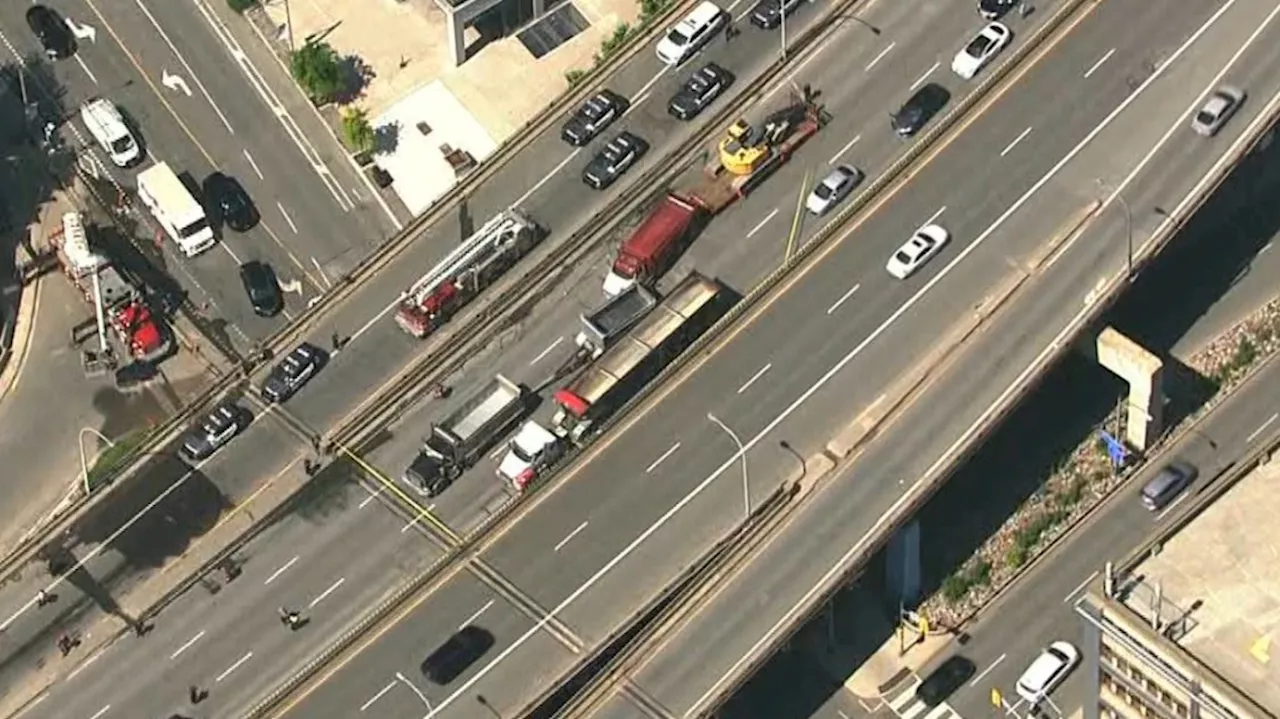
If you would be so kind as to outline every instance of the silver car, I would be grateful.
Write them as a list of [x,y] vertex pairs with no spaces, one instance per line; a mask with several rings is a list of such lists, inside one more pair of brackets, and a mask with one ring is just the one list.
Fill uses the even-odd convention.
[[862,172],[856,168],[848,165],[839,165],[816,186],[806,201],[806,207],[812,214],[820,216],[828,211],[846,197],[849,193],[863,178]]
[[1218,132],[1238,109],[1245,99],[1246,93],[1241,89],[1229,86],[1221,86],[1210,94],[1201,108],[1194,116],[1191,125],[1194,132],[1205,137],[1212,137]]

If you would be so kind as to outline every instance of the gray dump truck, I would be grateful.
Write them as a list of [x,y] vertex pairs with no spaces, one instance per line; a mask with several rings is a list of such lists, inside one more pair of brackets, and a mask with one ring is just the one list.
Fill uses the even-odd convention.
[[499,375],[480,391],[468,399],[440,423],[433,426],[417,456],[405,472],[404,480],[423,494],[434,496],[443,491],[525,416],[531,408],[530,394],[526,388]]

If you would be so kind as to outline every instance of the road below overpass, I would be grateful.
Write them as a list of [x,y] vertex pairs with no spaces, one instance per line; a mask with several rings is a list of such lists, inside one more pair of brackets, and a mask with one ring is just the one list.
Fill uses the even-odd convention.
[[[819,584],[838,575],[836,568],[872,543],[879,523],[918,478],[932,474],[953,458],[976,424],[1089,301],[1103,279],[1123,270],[1126,259],[1124,213],[1113,206],[1105,207],[1080,238],[1054,255],[1049,268],[1025,282],[1012,304],[888,428],[794,517],[791,529],[780,534],[735,581],[728,584],[644,666],[631,673],[632,682],[673,716],[691,716],[707,708],[747,665],[746,659],[800,615],[800,605],[816,597]],[[1274,3],[1218,3],[1222,13],[1183,53],[1170,61],[1180,43],[1166,44],[1156,63],[1168,63],[1135,101],[1024,203],[1018,201],[1004,223],[982,236],[1042,239],[1054,231],[1052,204],[1074,191],[1082,193],[1096,177],[1113,188],[1122,186],[1133,213],[1133,235],[1139,248],[1165,220],[1154,208],[1175,214],[1195,185],[1280,88],[1280,55],[1275,50]],[[1115,15],[1139,7],[1138,3],[1112,2],[1099,5],[1082,23],[1076,35],[1091,42],[1070,52],[1070,60],[1056,65],[1058,86],[1082,82],[1097,58],[1133,42],[1126,34],[1154,32],[1133,19]],[[1248,88],[1254,101],[1231,132],[1208,143],[1198,142],[1185,126],[1202,93],[1223,80]],[[616,717],[642,716],[640,709],[618,695],[597,716]],[[995,255],[978,250],[965,262],[1001,269],[1010,254],[1007,246]],[[1127,93],[1105,100],[1094,96],[1099,116],[1110,112]],[[1035,167],[1021,186],[1034,187],[1044,170]],[[1097,118],[1084,118],[1078,136],[1096,127]],[[1043,161],[1050,165],[1063,154],[1050,150]],[[1024,114],[1005,126],[1021,127],[1028,117]],[[1009,203],[1001,202],[997,211],[1008,212]]]
[[[782,438],[809,454],[824,445],[834,417],[851,417],[875,402],[881,391],[990,291],[1020,270],[1011,268],[1040,252],[1057,227],[1098,196],[1097,177],[1117,188],[1267,14],[1246,2],[1169,10],[1115,0],[1098,5],[1055,47],[991,107],[936,155],[907,188],[891,197],[745,327],[620,433],[592,450],[592,460],[483,552],[484,559],[589,646],[600,638],[741,516],[742,496],[733,442],[704,416],[710,410],[753,446],[748,458],[755,491],[761,494],[797,462],[775,445]],[[559,641],[469,575],[461,574],[415,605],[292,709],[296,716],[314,716],[369,702],[381,714],[410,716],[423,705],[396,674],[414,678],[423,655],[468,620],[495,633],[497,645],[453,686],[422,689],[436,710],[461,716],[475,710],[476,695],[511,712],[536,684],[562,671],[573,658]],[[1048,321],[1072,306],[1063,296],[1084,291],[1123,260],[1123,233],[1119,242],[1078,242],[1051,262],[1033,291],[1020,296],[1028,306],[1020,328],[992,335],[1009,354],[993,368],[1006,375],[1039,350],[1031,341],[1051,332]],[[851,497],[847,479],[836,482],[823,506],[825,521],[801,524],[809,542],[829,542],[791,555],[815,557],[815,563],[789,568],[822,573],[827,558],[852,544],[901,493],[896,481],[870,482],[861,475]],[[890,250],[940,208],[939,221],[953,230],[954,244],[919,277],[902,284],[889,281],[881,268]],[[1247,111],[1216,142],[1172,145],[1182,156],[1157,163],[1174,175],[1158,187],[1140,181],[1132,188],[1174,205],[1245,124]],[[979,383],[946,400],[975,414],[1000,388]],[[1224,12],[1149,86],[1142,80],[1192,38],[1221,7]],[[948,438],[938,425],[964,413],[933,410],[912,429]],[[1101,133],[1091,131],[1141,86],[1144,92]],[[1038,181],[1091,133],[1093,141],[1049,180]],[[898,456],[893,476],[908,476],[908,460],[921,461],[918,444]],[[1105,226],[1116,233],[1124,222],[1112,205]],[[1155,223],[1135,218],[1135,233],[1146,238]],[[728,640],[699,645],[722,647],[722,660],[738,645]],[[855,538],[842,548],[830,541],[839,530]],[[749,628],[730,622],[724,631],[749,635]],[[1019,200],[1036,183],[1041,191]],[[1052,282],[1058,293],[1037,291]],[[766,365],[764,377],[745,386]]]

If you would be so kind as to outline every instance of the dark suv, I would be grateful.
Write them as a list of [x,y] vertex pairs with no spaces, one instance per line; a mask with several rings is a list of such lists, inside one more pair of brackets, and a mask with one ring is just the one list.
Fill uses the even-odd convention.
[[1012,9],[1020,0],[978,0],[978,6],[980,15],[985,19],[990,20],[996,20]]
[[255,313],[264,317],[273,317],[283,309],[283,296],[276,276],[270,265],[254,260],[240,266],[239,271],[241,281]]
[[928,83],[915,92],[891,117],[891,126],[898,135],[905,138],[913,136],[929,122],[950,100],[950,92],[937,83]]
[[562,129],[561,136],[563,140],[576,147],[584,146],[597,136],[610,124],[617,119],[625,112],[627,105],[626,99],[616,93],[606,89],[589,98],[566,122]]
[[262,396],[270,402],[281,403],[290,398],[318,372],[325,358],[324,352],[314,345],[304,342],[288,353],[271,371],[262,388]]
[[39,40],[50,60],[64,59],[72,56],[76,50],[76,40],[66,22],[52,9],[43,5],[33,5],[26,12],[25,17],[28,25]]
[[734,77],[729,71],[714,63],[709,63],[691,75],[681,88],[671,99],[668,106],[668,112],[677,119],[684,120],[692,119],[708,106],[733,82]]

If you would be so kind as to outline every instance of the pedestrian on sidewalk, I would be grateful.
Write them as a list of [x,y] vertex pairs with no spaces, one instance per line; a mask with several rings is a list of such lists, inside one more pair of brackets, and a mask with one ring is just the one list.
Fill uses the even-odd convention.
[[57,595],[49,593],[44,589],[40,589],[37,594],[37,600],[36,604],[38,608],[46,606],[53,603],[57,600]]
[[74,637],[69,634],[64,634],[57,640],[57,645],[63,657],[65,657],[75,648],[81,644],[80,637]]

